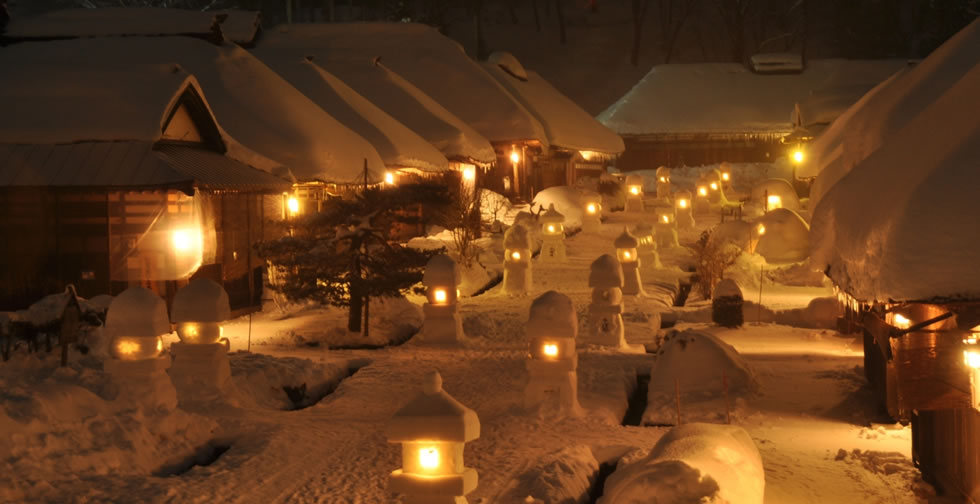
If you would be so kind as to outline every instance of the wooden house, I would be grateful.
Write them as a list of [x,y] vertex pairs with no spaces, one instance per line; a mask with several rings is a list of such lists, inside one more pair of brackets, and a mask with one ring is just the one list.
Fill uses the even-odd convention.
[[260,309],[263,265],[251,246],[268,235],[267,221],[280,215],[268,215],[264,195],[279,195],[292,183],[247,165],[247,150],[232,155],[227,146],[233,141],[218,124],[197,80],[177,65],[146,65],[93,69],[68,65],[18,64],[4,61],[5,74],[0,89],[0,181],[0,261],[0,309],[23,308],[39,298],[73,284],[80,295],[115,294],[132,285],[145,285],[169,300],[179,286],[197,274],[212,278],[226,286],[234,311]]

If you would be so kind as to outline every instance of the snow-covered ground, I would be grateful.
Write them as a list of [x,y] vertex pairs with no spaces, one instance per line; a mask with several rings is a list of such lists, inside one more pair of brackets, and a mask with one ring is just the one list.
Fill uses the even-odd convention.
[[[115,404],[97,356],[70,355],[71,368],[58,371],[56,354],[21,355],[0,365],[0,453],[0,502],[290,502],[355,503],[402,502],[386,490],[388,474],[401,464],[400,446],[385,442],[385,426],[396,410],[419,392],[424,375],[438,369],[446,391],[480,416],[481,438],[466,445],[466,465],[479,471],[479,486],[468,498],[472,503],[577,502],[600,464],[643,458],[670,428],[621,425],[641,374],[648,374],[657,354],[620,352],[582,344],[588,333],[588,266],[600,254],[612,253],[615,236],[653,214],[612,213],[598,233],[577,233],[567,239],[567,263],[533,265],[534,290],[526,297],[507,297],[499,284],[477,296],[463,296],[459,304],[467,341],[458,347],[429,347],[411,339],[404,344],[377,349],[349,348],[359,341],[345,332],[346,313],[337,309],[305,308],[283,316],[274,309],[226,324],[233,384],[240,404],[145,412]],[[642,268],[647,297],[627,300],[624,315],[627,342],[655,346],[662,333],[661,320],[678,320],[676,330],[695,329],[710,333],[739,352],[758,383],[758,390],[732,408],[732,423],[746,429],[761,456],[765,474],[765,503],[940,503],[930,486],[922,482],[910,459],[910,430],[906,427],[874,424],[872,401],[863,375],[861,342],[828,329],[775,324],[771,321],[814,322],[800,312],[814,298],[833,295],[828,285],[787,286],[768,279],[763,284],[762,324],[746,308],[746,325],[736,330],[711,325],[709,303],[692,294],[686,307],[669,307],[670,285],[690,274],[691,252],[683,248],[659,251],[663,269]],[[579,317],[579,399],[585,415],[567,418],[548,411],[529,413],[522,409],[527,341],[523,331],[532,299],[551,288],[570,296]],[[420,325],[422,297],[410,296],[408,300],[372,304],[372,344],[399,339]],[[334,391],[308,408],[293,409],[281,388],[301,384],[327,393],[341,380]],[[690,247],[702,229],[719,221],[714,215],[698,220],[698,229],[680,232],[681,246]],[[489,237],[481,261],[489,271],[500,271],[500,260]],[[220,452],[218,459],[173,476],[197,457]],[[742,277],[757,275],[758,258],[749,255]],[[758,284],[742,287],[747,300],[758,300]],[[146,421],[151,412],[166,422]]]

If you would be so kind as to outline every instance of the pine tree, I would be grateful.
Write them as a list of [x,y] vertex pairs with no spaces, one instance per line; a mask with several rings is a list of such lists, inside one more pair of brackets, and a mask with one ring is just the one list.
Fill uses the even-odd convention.
[[441,204],[450,200],[448,192],[441,184],[417,183],[381,189],[368,189],[351,200],[338,199],[328,202],[325,211],[296,220],[291,235],[257,245],[260,256],[276,269],[280,283],[271,287],[294,301],[311,300],[324,304],[348,308],[348,330],[360,333],[364,308],[371,297],[394,296],[405,293],[422,280],[424,265],[439,251],[416,250],[391,241],[391,228],[398,222],[412,223],[416,218],[408,217],[406,210],[424,204]]

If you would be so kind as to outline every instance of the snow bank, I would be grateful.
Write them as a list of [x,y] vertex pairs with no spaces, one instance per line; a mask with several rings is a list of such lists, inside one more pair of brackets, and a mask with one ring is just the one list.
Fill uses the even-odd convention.
[[677,420],[677,390],[680,396],[681,421],[723,421],[727,418],[723,380],[727,378],[729,408],[734,411],[738,402],[756,392],[758,385],[753,372],[747,363],[732,346],[722,341],[710,332],[688,330],[683,332],[668,334],[658,354],[658,358],[651,371],[647,408],[643,416],[643,424],[675,424]]
[[583,504],[588,502],[591,487],[599,470],[599,464],[589,446],[575,444],[561,449],[540,458],[536,464],[518,476],[516,485],[499,501],[508,503],[535,502],[551,504]]
[[[232,373],[232,380],[243,407],[256,407],[281,410],[293,409],[314,402],[336,387],[338,383],[350,374],[346,363],[316,363],[307,359],[287,357],[276,357],[262,354],[243,352],[235,352],[228,355]],[[303,399],[298,404],[287,395],[284,387],[301,387],[305,392]]]
[[599,504],[733,504],[762,504],[765,490],[765,474],[760,454],[748,433],[739,426],[692,423],[673,428],[658,441],[647,457],[616,470],[606,481],[603,496],[598,500]]
[[582,195],[577,188],[569,186],[556,186],[545,189],[536,194],[531,206],[546,209],[553,204],[556,210],[565,217],[564,225],[567,230],[581,229],[583,213],[583,205],[580,199]]

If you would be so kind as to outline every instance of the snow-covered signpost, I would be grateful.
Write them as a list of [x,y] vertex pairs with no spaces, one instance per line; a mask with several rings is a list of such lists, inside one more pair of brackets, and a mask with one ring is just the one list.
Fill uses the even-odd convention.
[[685,190],[677,193],[674,206],[675,210],[677,226],[680,229],[687,229],[695,227],[695,221],[693,215],[693,209],[692,196],[690,192]]
[[624,228],[623,233],[616,238],[614,245],[617,250],[617,257],[621,266],[624,280],[622,288],[622,293],[628,295],[638,295],[642,293],[642,283],[639,271],[640,262],[637,249],[639,244],[637,238],[630,234],[628,230]]
[[222,286],[210,279],[198,277],[176,292],[171,310],[173,319],[180,342],[172,345],[171,350],[175,357],[174,362],[169,372],[174,383],[181,395],[186,394],[190,397],[212,397],[225,398],[231,383],[231,371],[227,355],[228,339],[224,338],[221,324],[231,318],[230,304],[228,294]]
[[402,502],[406,504],[466,504],[465,496],[477,487],[478,477],[476,470],[464,466],[463,452],[465,443],[477,439],[480,433],[480,422],[475,412],[461,404],[442,389],[442,379],[439,373],[434,371],[425,378],[422,394],[418,395],[395,413],[387,428],[388,442],[402,444],[402,467],[392,472],[389,478],[389,491],[405,494]]
[[557,390],[560,410],[566,413],[577,414],[580,410],[577,398],[577,364],[576,341],[578,329],[578,319],[572,302],[566,295],[553,291],[548,291],[535,299],[531,305],[529,319],[525,327],[525,331],[529,339],[529,352],[526,364],[529,376],[525,391],[525,408],[531,409],[546,402],[548,394]]
[[679,246],[676,217],[673,207],[658,207],[656,211],[656,231],[657,247],[661,250]]
[[630,212],[644,212],[644,201],[643,180],[641,176],[635,175],[626,176],[625,185],[626,183],[626,198],[625,211]]
[[542,240],[541,252],[539,257],[542,262],[560,262],[566,260],[566,250],[564,242],[564,228],[563,224],[565,220],[565,216],[556,211],[552,203],[548,209],[539,216],[539,220],[541,224]]
[[619,262],[616,258],[608,254],[604,254],[595,260],[590,267],[589,285],[592,289],[592,301],[589,307],[591,330],[591,342],[598,345],[618,347],[626,347],[622,315],[623,309],[622,300],[623,272]]
[[425,342],[436,343],[454,343],[459,341],[463,334],[461,320],[458,311],[458,286],[461,282],[460,268],[456,262],[446,254],[435,255],[427,264],[423,277],[423,284],[426,288],[426,295],[427,301],[423,306],[424,320],[422,330],[422,338]]
[[111,375],[120,392],[116,400],[130,402],[150,408],[161,407],[171,409],[177,406],[176,390],[166,372],[170,364],[169,357],[161,357],[163,346],[161,335],[171,332],[166,303],[157,294],[143,287],[130,287],[114,298],[108,308],[105,325],[105,333],[110,339],[110,353],[113,358],[104,363],[104,370]]
[[657,184],[656,188],[657,192],[657,199],[665,202],[669,202],[671,194],[670,169],[664,166],[661,166],[656,169]]
[[511,295],[526,295],[530,289],[532,276],[531,263],[531,245],[528,230],[520,225],[514,225],[504,234],[504,246],[505,250],[503,288],[504,292]]
[[590,191],[582,194],[581,200],[584,210],[582,220],[582,232],[597,232],[601,227],[601,212],[602,208],[601,203],[601,195]]

